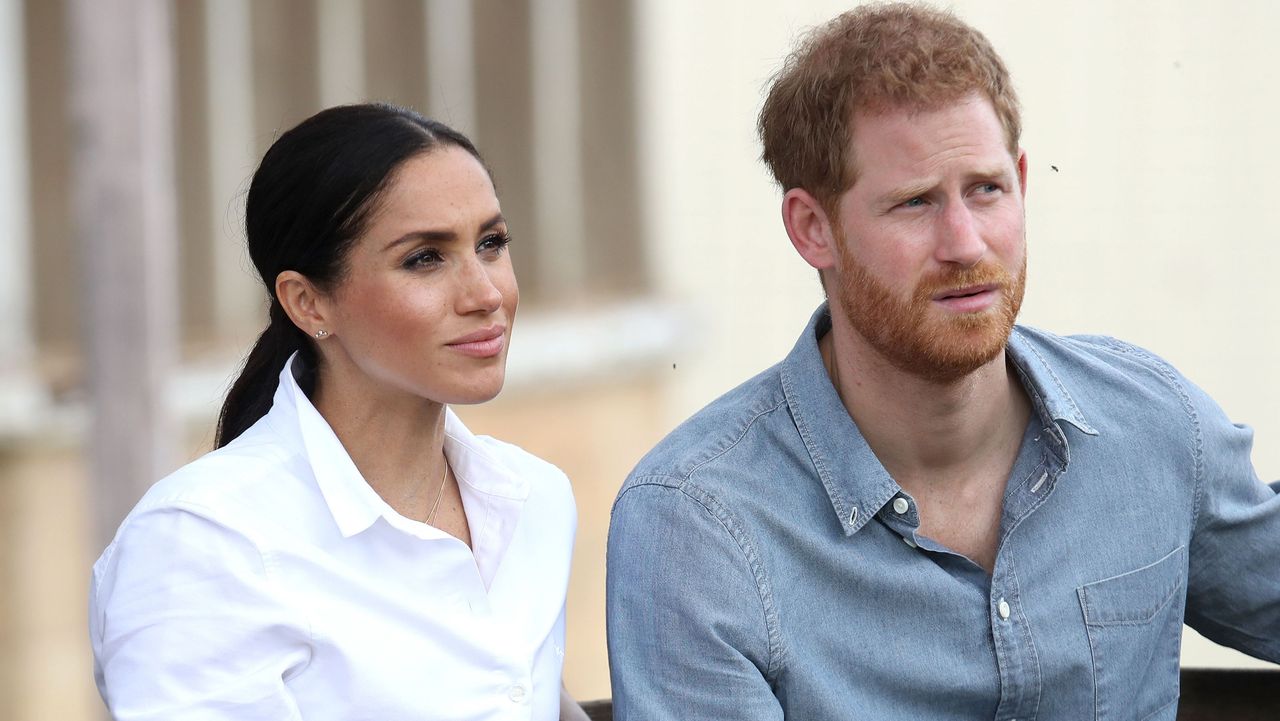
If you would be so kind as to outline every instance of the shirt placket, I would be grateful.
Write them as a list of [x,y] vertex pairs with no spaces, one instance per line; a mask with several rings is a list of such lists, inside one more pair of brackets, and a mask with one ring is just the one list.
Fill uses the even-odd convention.
[[996,721],[1028,721],[1037,718],[1039,700],[1044,687],[1033,634],[1023,604],[1034,602],[1034,598],[1024,595],[1018,581],[1017,566],[1010,540],[1020,524],[1040,506],[1051,492],[1063,469],[1052,454],[1047,454],[1026,481],[1006,495],[999,548],[993,569],[988,599],[988,611],[1000,680],[1000,697],[995,716]]

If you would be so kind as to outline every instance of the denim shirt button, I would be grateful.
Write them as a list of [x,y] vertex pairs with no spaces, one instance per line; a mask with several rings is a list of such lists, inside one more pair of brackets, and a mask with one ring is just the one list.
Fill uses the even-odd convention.
[[893,510],[900,515],[904,514],[909,510],[910,506],[909,502],[904,497],[898,497],[893,500]]
[[1010,607],[1005,599],[1001,598],[998,603],[997,608],[998,614],[1002,620],[1007,620],[1010,616]]

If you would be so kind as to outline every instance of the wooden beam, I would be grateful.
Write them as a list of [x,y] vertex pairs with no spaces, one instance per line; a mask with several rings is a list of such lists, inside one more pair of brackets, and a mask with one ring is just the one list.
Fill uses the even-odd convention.
[[73,212],[83,296],[82,321],[92,412],[89,440],[94,539],[99,548],[109,542],[117,525],[149,485],[174,468],[179,434],[167,406],[166,386],[177,355],[176,226],[172,84],[173,53],[170,8],[166,0],[69,0],[68,11],[73,132]]

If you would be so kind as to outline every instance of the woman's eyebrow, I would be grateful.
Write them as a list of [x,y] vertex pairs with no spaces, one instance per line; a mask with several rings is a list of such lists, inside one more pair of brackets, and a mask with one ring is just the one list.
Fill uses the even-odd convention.
[[[454,230],[420,230],[407,233],[391,241],[384,247],[384,251],[390,250],[402,244],[415,241],[438,242],[449,242],[457,240],[458,235]],[[502,213],[497,213],[479,226],[480,233],[486,231],[506,221]]]

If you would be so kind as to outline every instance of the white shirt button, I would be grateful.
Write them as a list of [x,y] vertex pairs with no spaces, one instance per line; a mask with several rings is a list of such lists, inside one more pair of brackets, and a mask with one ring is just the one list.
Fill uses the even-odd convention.
[[910,506],[909,502],[904,498],[898,497],[893,500],[893,510],[900,515],[904,514],[909,510]]
[[518,684],[510,687],[508,694],[510,700],[515,703],[519,703],[523,702],[526,696],[526,691],[524,687]]
[[911,538],[906,536],[902,536],[903,540],[906,544],[912,548],[917,548],[918,544]]
[[998,602],[997,611],[1002,620],[1007,620],[1010,616],[1011,611],[1008,603],[1003,598]]

